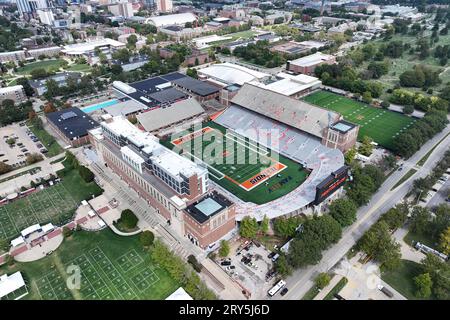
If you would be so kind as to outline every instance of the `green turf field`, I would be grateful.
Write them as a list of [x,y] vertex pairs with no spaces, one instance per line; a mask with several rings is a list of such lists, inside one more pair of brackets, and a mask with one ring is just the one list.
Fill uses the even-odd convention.
[[0,240],[6,239],[9,240],[18,235],[20,231],[29,226],[38,223],[42,224],[50,222],[57,224],[69,221],[72,216],[77,206],[85,199],[90,199],[92,194],[100,195],[103,190],[94,183],[85,183],[76,170],[68,170],[63,178],[61,182],[55,185],[36,192],[28,196],[5,205],[0,206]]
[[[209,127],[215,130],[177,146],[184,150],[184,155],[192,160],[195,158],[203,160],[207,164],[210,178],[243,200],[261,204],[272,201],[290,192],[304,182],[308,174],[301,165],[276,153],[272,153],[255,142],[229,131],[225,132],[225,128],[213,122],[204,124],[204,128]],[[267,180],[258,184],[252,185],[248,181],[269,167],[277,173]],[[167,147],[174,148],[173,144],[169,141],[162,141]],[[220,146],[215,151],[213,146]]]
[[317,105],[321,107],[333,110],[343,115],[344,119],[359,125],[360,126],[358,138],[361,139],[365,136],[369,136],[376,142],[389,149],[393,149],[393,139],[403,131],[412,125],[416,120],[413,118],[391,111],[373,107],[363,103],[329,92],[323,91],[319,91],[302,98],[307,102]]
[[[0,274],[21,271],[28,286],[29,294],[24,299],[67,300],[128,300],[151,299],[157,300],[164,299],[179,287],[178,283],[163,269],[151,260],[149,252],[143,249],[139,241],[139,236],[123,237],[117,235],[108,229],[97,232],[89,232],[81,231],[75,232],[71,238],[65,239],[63,243],[56,251],[46,258],[34,262],[24,263],[17,263],[12,267],[0,266]],[[75,272],[70,270],[79,270],[81,276],[78,288],[75,281],[71,281]],[[67,283],[76,285],[70,288]]]

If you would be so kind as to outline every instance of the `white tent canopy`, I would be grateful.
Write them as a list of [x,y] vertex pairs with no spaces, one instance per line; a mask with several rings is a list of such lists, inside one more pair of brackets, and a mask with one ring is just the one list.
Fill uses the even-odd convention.
[[26,237],[34,232],[35,232],[41,229],[41,228],[40,224],[36,224],[31,226],[30,226],[21,231],[21,235],[24,237]]
[[17,238],[12,240],[11,242],[11,246],[14,247],[19,245],[25,242],[22,236],[21,236]]
[[25,286],[25,283],[23,278],[20,272],[17,272],[9,276],[5,275],[0,276],[0,299],[17,290]]

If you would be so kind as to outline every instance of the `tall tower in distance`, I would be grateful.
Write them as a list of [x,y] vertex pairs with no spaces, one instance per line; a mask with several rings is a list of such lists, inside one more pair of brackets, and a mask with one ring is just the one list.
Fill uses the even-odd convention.
[[156,4],[157,11],[162,12],[172,12],[173,10],[173,5],[172,0],[155,0]]

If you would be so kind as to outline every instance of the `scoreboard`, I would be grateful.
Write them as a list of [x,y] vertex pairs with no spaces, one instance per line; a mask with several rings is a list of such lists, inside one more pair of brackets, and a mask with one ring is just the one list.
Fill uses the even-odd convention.
[[346,181],[349,175],[348,170],[349,172],[349,166],[343,166],[329,175],[328,177],[316,186],[315,206],[319,204],[330,196],[342,186]]

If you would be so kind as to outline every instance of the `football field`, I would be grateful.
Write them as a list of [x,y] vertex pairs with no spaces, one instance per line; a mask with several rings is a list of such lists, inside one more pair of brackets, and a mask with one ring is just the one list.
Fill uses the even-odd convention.
[[301,184],[307,178],[307,173],[301,165],[286,158],[245,137],[224,128],[211,121],[202,128],[192,132],[185,132],[182,136],[170,141],[171,147],[177,149],[185,156],[193,160],[200,160],[208,166],[209,176],[220,185],[232,192],[245,201],[251,201],[257,203],[265,203],[287,194]]
[[393,142],[394,138],[406,130],[416,121],[415,119],[396,112],[370,106],[364,103],[353,100],[334,93],[323,91],[319,91],[303,98],[303,100],[309,103],[338,112],[343,115],[344,119],[360,126],[358,138],[361,140],[364,136],[370,137],[377,143],[388,149],[393,149]]

